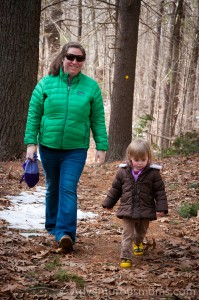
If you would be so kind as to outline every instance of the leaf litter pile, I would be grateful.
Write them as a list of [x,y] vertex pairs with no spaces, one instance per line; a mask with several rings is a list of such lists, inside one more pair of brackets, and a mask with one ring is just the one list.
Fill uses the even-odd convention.
[[[23,236],[23,229],[16,229],[10,228],[8,223],[1,219],[0,252],[0,299],[4,300],[21,299],[27,300],[38,299],[60,299],[64,300],[83,299],[87,300],[96,299],[117,299],[166,300],[170,299],[193,300],[199,299],[199,246],[199,216],[184,218],[179,215],[178,211],[183,203],[199,203],[199,157],[197,155],[188,157],[174,157],[155,161],[163,166],[161,173],[166,185],[169,207],[169,215],[151,223],[144,244],[145,251],[143,257],[134,257],[131,269],[123,269],[119,268],[120,258],[120,247],[122,230],[120,221],[115,215],[117,206],[110,212],[103,209],[101,205],[115,175],[120,162],[116,162],[99,166],[87,164],[84,169],[78,188],[78,200],[79,208],[83,211],[89,211],[99,215],[95,218],[79,220],[77,230],[77,241],[73,252],[69,253],[60,252],[53,238],[44,231],[40,230],[40,235]],[[10,203],[6,195],[18,195],[23,191],[28,190],[24,183],[19,185],[19,180],[22,172],[21,167],[21,161],[0,163],[0,210],[9,209]],[[41,173],[39,184],[44,186],[44,179]]]

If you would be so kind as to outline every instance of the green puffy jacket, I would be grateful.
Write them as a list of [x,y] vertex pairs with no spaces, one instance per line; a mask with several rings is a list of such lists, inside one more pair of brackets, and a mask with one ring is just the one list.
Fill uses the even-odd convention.
[[48,75],[42,78],[38,83],[33,92],[29,106],[28,115],[24,140],[25,144],[35,144],[39,143],[50,148],[68,150],[66,149],[89,148],[90,136],[90,128],[92,131],[93,137],[95,141],[97,150],[102,150],[106,151],[108,148],[108,144],[105,123],[103,102],[100,89],[96,81],[80,72],[77,76],[74,77],[69,86],[68,81],[68,74],[60,70],[59,76]]

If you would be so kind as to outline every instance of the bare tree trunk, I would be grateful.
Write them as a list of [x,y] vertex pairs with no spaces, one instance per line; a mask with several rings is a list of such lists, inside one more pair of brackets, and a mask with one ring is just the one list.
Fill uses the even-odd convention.
[[0,53],[1,57],[0,72],[0,84],[1,88],[0,99],[1,106],[0,113],[0,160],[7,160],[21,157],[25,149],[23,141],[27,113],[29,100],[33,89],[37,81],[37,77],[39,56],[39,30],[40,24],[41,0],[7,0],[5,1],[1,1],[0,18],[0,31],[1,49]]
[[184,18],[183,5],[184,0],[179,0],[175,15],[175,20],[172,38],[172,48],[171,67],[171,71],[170,78],[171,76],[170,85],[169,100],[166,120],[165,127],[165,129],[169,138],[174,134],[177,115],[177,108],[179,101],[178,97],[179,93],[179,73],[178,66],[179,68],[180,48],[182,37],[182,19]]
[[40,50],[43,55],[42,59],[43,67],[44,68],[40,68],[40,77],[44,76],[49,67],[51,60],[55,54],[59,51],[60,47],[60,34],[61,26],[62,20],[61,22],[61,17],[63,13],[62,10],[61,3],[57,3],[56,5],[51,5],[47,12],[44,5],[44,7],[42,11],[43,23],[42,41],[41,45],[43,49],[41,50]]
[[78,9],[78,41],[81,41],[82,33],[82,0],[79,0]]
[[198,7],[198,12],[197,25],[195,29],[195,38],[191,55],[190,67],[189,71],[188,82],[188,89],[186,94],[187,104],[186,110],[187,110],[186,126],[187,130],[188,131],[192,130],[196,116],[195,113],[197,110],[198,102],[198,98],[196,94],[198,81],[197,83],[197,68],[198,64],[199,44],[199,3],[197,3]]
[[[149,113],[153,118],[154,116],[155,107],[156,93],[157,83],[158,71],[159,55],[160,51],[161,37],[161,32],[162,22],[164,7],[164,1],[166,0],[162,0],[159,5],[159,9],[157,17],[157,21],[156,23],[157,25],[155,29],[155,37],[154,50],[152,62],[152,69],[151,86],[151,90],[149,104]],[[149,137],[149,140],[153,143],[154,138],[151,134]],[[152,124],[150,124],[149,127],[149,132],[151,132]]]
[[[95,19],[96,21],[96,16],[94,6],[93,0],[92,0],[92,4],[91,13],[92,18],[91,25],[94,31],[93,35],[93,39],[94,57],[94,72],[96,80],[100,80],[97,82],[101,82],[103,79],[104,73],[104,69],[101,69],[99,66],[99,58],[98,49],[99,51],[98,42],[98,37],[96,29],[95,31],[96,26]],[[103,83],[105,82],[104,80]],[[105,58],[105,55],[104,56]]]
[[162,19],[164,7],[164,1],[166,0],[162,0],[159,5],[159,12],[157,18],[157,26],[155,32],[155,36],[154,51],[152,65],[152,75],[151,88],[150,103],[149,112],[152,117],[154,114],[154,108],[156,92],[157,78],[158,62],[159,60],[160,44],[161,33]]
[[[166,53],[166,61],[164,67],[164,75],[165,79],[163,85],[163,101],[162,105],[163,107],[161,124],[160,131],[160,135],[168,137],[169,134],[168,129],[168,124],[167,126],[164,124],[168,123],[167,119],[168,115],[168,110],[170,98],[169,99],[170,93],[170,84],[171,68],[172,48],[172,37],[175,20],[175,3],[173,2],[169,5],[171,5],[170,14],[171,15],[170,20],[168,26],[169,32],[168,34],[169,38],[168,49]],[[160,148],[163,149],[167,147],[168,145],[168,140],[166,139],[160,139]]]
[[136,58],[137,51],[138,29],[141,0],[136,0],[132,1],[126,0],[119,1],[118,16],[118,26],[116,42],[115,72],[114,74],[113,89],[111,103],[111,110],[109,130],[109,143],[110,147],[107,153],[106,160],[110,161],[117,160],[124,158],[126,149],[132,138],[132,122],[133,100],[135,76]]

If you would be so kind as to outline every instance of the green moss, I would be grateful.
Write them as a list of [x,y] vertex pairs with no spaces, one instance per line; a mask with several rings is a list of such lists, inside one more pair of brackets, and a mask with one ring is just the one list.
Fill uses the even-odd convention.
[[199,209],[199,202],[190,204],[186,202],[182,204],[178,210],[179,215],[184,218],[189,218],[194,216],[195,217],[197,216],[197,212]]
[[58,271],[55,276],[57,280],[61,281],[62,282],[66,281],[67,282],[72,281],[76,283],[78,287],[84,287],[84,279],[82,277],[75,274],[71,274],[66,271],[67,270],[62,269],[58,270]]

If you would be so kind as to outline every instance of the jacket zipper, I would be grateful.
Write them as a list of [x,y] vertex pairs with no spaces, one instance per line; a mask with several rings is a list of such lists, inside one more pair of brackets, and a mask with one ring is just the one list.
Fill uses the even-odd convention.
[[67,94],[66,97],[66,110],[64,122],[62,133],[61,150],[62,149],[63,141],[64,134],[64,130],[66,123],[68,111],[69,94],[70,90],[70,85],[71,81],[68,80]]

